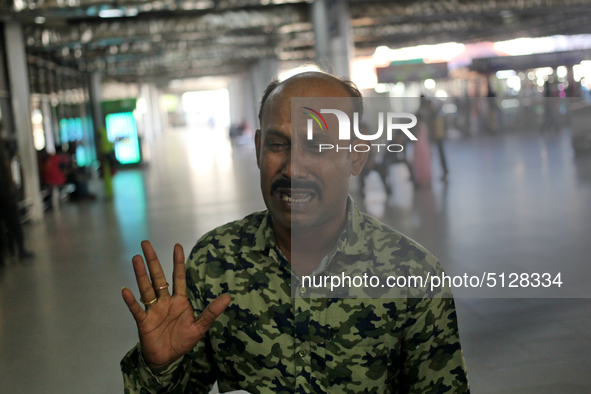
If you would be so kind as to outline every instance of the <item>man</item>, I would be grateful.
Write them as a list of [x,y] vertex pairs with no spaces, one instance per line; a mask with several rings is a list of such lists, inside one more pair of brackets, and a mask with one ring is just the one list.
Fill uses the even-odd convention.
[[[126,355],[121,364],[127,393],[207,393],[216,380],[221,392],[243,389],[252,393],[308,393],[323,392],[346,393],[464,393],[469,391],[459,340],[453,299],[432,297],[387,299],[322,297],[313,295],[316,290],[305,286],[302,277],[347,269],[380,274],[383,266],[395,267],[397,273],[426,268],[434,272],[441,270],[434,257],[418,244],[358,211],[348,194],[350,176],[360,174],[367,153],[341,150],[318,153],[318,143],[339,144],[333,121],[310,141],[306,137],[306,130],[295,120],[292,128],[292,98],[301,97],[334,99],[351,103],[361,95],[353,86],[327,74],[305,73],[269,86],[262,100],[260,114],[261,128],[255,135],[257,163],[260,170],[262,194],[268,211],[256,213],[213,230],[200,239],[188,258],[186,270],[182,248],[175,244],[172,297],[156,255],[147,240],[141,243],[150,275],[139,255],[132,259],[145,311],[138,303],[129,289],[123,289],[123,297],[138,325],[140,343]],[[357,110],[352,103],[345,111]]]

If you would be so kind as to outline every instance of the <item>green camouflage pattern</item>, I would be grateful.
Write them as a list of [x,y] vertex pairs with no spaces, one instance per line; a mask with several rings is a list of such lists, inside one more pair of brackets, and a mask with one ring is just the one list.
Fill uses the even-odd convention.
[[[164,370],[153,373],[147,368],[138,345],[129,352],[121,362],[126,393],[208,393],[216,380],[221,392],[243,389],[251,393],[470,393],[459,337],[454,299],[441,294],[415,294],[402,298],[331,298],[310,296],[316,290],[299,288],[299,297],[292,297],[292,270],[275,242],[268,212],[258,212],[209,232],[198,241],[187,261],[187,281],[189,298],[197,316],[220,294],[229,293],[233,301],[193,351]],[[329,256],[326,271],[350,267],[346,262],[352,259],[363,262],[363,266],[373,263],[373,272],[385,273],[387,265],[390,274],[442,272],[437,260],[420,245],[367,215],[360,213],[350,199],[347,224],[338,244]]]

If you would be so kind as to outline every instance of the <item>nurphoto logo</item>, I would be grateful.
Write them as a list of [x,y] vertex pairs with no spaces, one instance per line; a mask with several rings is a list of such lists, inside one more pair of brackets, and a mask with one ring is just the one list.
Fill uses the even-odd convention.
[[[313,131],[314,121],[317,123],[321,131],[328,130],[328,126],[326,121],[322,114],[332,114],[337,117],[339,128],[339,140],[351,140],[351,123],[349,117],[345,112],[335,109],[321,109],[319,112],[309,107],[301,107],[308,111],[302,112],[312,118],[307,120],[307,140],[313,140]],[[386,137],[387,141],[393,141],[394,131],[399,130],[403,132],[410,140],[415,141],[417,140],[416,136],[409,130],[417,124],[417,119],[415,115],[410,113],[394,113],[388,112],[386,115]],[[358,144],[346,146],[336,146],[332,144],[321,143],[319,146],[319,152],[326,150],[336,149],[336,151],[343,150],[362,152],[366,152],[375,146],[379,152],[381,147],[385,147],[389,152],[400,152],[405,148],[400,144]],[[360,131],[359,120],[359,113],[354,111],[353,127],[353,131],[357,139],[365,141],[375,141],[381,138],[384,131],[384,113],[378,113],[378,129],[376,133],[372,134],[365,134]],[[410,122],[400,123],[401,119],[411,120]]]

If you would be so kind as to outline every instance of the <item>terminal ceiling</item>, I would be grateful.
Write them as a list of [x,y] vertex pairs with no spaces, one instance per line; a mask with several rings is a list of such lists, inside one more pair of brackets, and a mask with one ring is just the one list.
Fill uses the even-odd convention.
[[[285,61],[308,61],[314,59],[314,36],[309,2],[278,0],[121,0],[115,1],[93,0],[1,0],[0,17],[5,21],[16,20],[23,23],[27,53],[37,58],[49,60],[87,72],[100,72],[113,79],[121,81],[160,80],[238,73],[247,70],[257,59],[272,57]],[[563,34],[589,33],[591,29],[591,2],[578,0],[501,0],[479,1],[448,0],[390,1],[349,0],[355,56],[371,55],[377,46],[386,45],[392,48],[454,41],[465,43],[487,40],[496,41],[520,37],[535,37]],[[103,18],[105,11],[123,15],[116,18]]]

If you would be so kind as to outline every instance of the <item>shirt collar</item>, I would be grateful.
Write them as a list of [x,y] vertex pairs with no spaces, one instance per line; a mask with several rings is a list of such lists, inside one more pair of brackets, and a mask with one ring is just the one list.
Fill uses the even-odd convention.
[[345,255],[361,255],[368,254],[371,246],[369,244],[370,240],[365,227],[366,220],[364,219],[363,215],[358,209],[351,196],[348,196],[347,207],[347,218],[346,223],[335,248],[335,252],[339,252]]
[[275,236],[274,235],[271,224],[271,217],[270,213],[266,210],[266,214],[261,222],[254,235],[252,247],[251,251],[265,251],[276,246]]

